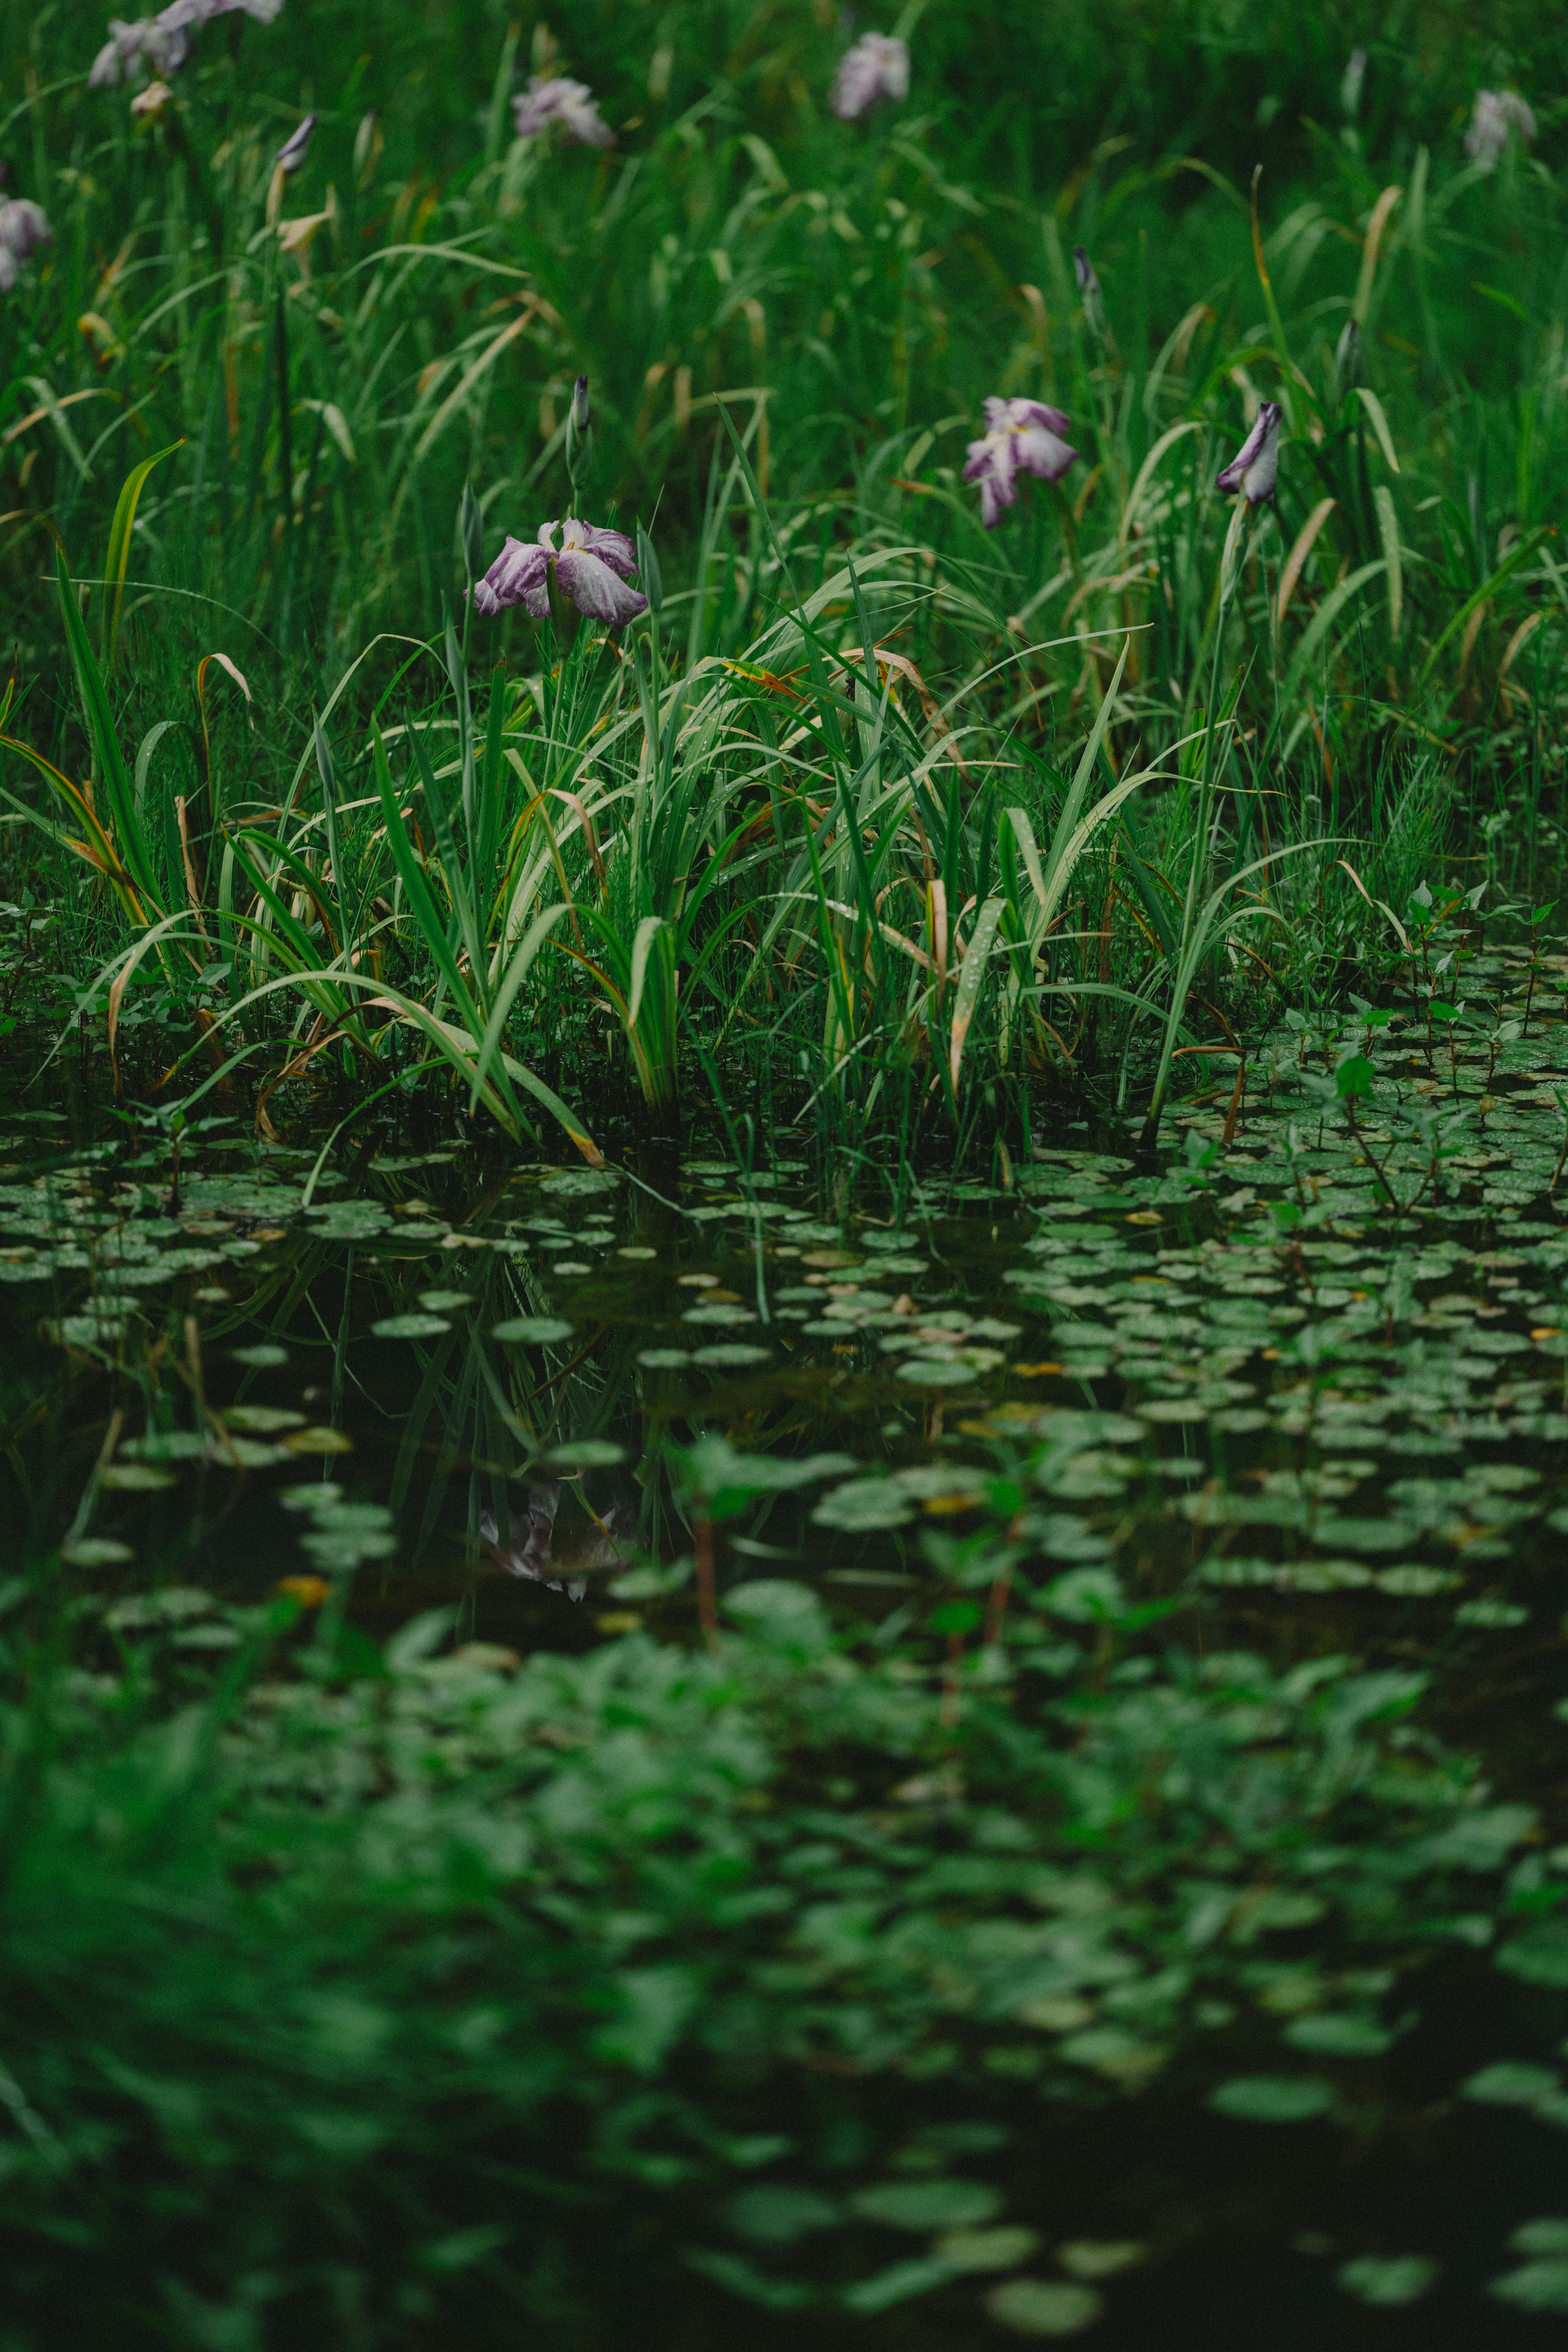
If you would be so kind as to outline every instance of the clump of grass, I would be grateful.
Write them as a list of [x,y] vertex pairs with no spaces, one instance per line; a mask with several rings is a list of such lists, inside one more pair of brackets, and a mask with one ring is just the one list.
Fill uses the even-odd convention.
[[[562,1127],[591,1152],[604,1038],[656,1128],[703,1064],[837,1137],[1027,1134],[1041,1088],[1086,1087],[1145,1116],[1285,996],[1378,981],[1434,858],[1459,845],[1514,892],[1558,856],[1551,801],[1563,635],[1549,523],[1563,468],[1560,304],[1542,276],[1561,201],[1550,142],[1471,163],[1446,114],[1468,93],[1468,50],[1437,25],[1414,82],[1376,47],[1352,89],[1331,11],[1314,17],[1305,92],[1226,112],[1269,46],[1213,57],[1184,14],[1128,11],[1134,59],[1186,42],[1226,131],[1172,151],[1157,76],[1133,76],[1133,131],[1094,147],[1077,115],[1006,134],[973,100],[990,41],[1037,38],[1022,22],[916,32],[914,97],[852,131],[826,112],[834,40],[805,17],[771,31],[678,13],[656,54],[601,25],[531,30],[532,68],[580,68],[620,128],[613,151],[509,137],[522,43],[473,27],[447,118],[395,49],[354,70],[284,194],[269,162],[300,58],[289,21],[205,40],[160,121],[132,134],[124,98],[45,75],[28,106],[37,194],[72,226],[32,266],[0,321],[17,477],[9,556],[24,637],[8,736],[56,772],[7,789],[79,994],[91,975],[133,1087],[244,1086],[264,1128],[331,1069],[362,1100],[434,1081],[518,1137]],[[588,496],[597,516],[656,522],[667,594],[626,641],[448,618],[497,541]],[[1082,463],[984,532],[959,470],[984,394],[1064,404]],[[1280,485],[1227,567],[1215,470],[1260,395],[1286,411]],[[67,550],[70,689],[56,690],[60,620],[30,586],[47,527]],[[571,383],[594,382],[595,472],[566,471]],[[1069,238],[1093,253],[1093,292],[1067,258]]]

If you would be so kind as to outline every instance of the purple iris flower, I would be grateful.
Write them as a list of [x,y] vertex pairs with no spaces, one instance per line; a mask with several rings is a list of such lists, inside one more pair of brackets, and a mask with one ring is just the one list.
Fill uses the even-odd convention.
[[552,121],[560,123],[569,141],[605,148],[614,143],[614,133],[601,119],[594,95],[586,84],[563,76],[548,79],[532,77],[526,93],[520,93],[513,99],[514,124],[517,138],[526,141],[542,133]]
[[1055,407],[1032,400],[988,397],[984,404],[987,427],[984,436],[969,444],[963,479],[982,484],[982,523],[988,530],[995,527],[1004,510],[1015,503],[1016,475],[1022,470],[1051,483],[1061,478],[1079,454],[1063,437],[1070,428],[1069,417]]
[[1484,168],[1491,168],[1504,152],[1510,131],[1516,132],[1523,142],[1534,142],[1537,129],[1535,118],[1528,103],[1515,91],[1482,89],[1477,92],[1471,121],[1464,142],[1467,154]]
[[1267,400],[1260,404],[1256,421],[1236,457],[1216,476],[1216,487],[1226,493],[1241,489],[1249,504],[1256,506],[1273,499],[1278,477],[1278,446],[1282,411],[1280,404]]
[[188,59],[190,34],[218,16],[239,11],[266,25],[275,21],[285,0],[171,0],[156,17],[128,21],[110,19],[109,39],[97,55],[89,75],[89,88],[116,87],[137,66],[145,65],[154,76],[163,77],[177,72]]
[[318,118],[314,111],[303,119],[295,131],[277,152],[274,159],[275,166],[289,176],[303,165]]
[[52,232],[47,215],[36,203],[26,199],[0,200],[0,292],[10,292],[16,281],[21,265],[36,248],[51,241]]
[[1105,311],[1100,281],[1085,248],[1080,246],[1073,249],[1074,271],[1088,324],[1096,337],[1103,340],[1106,329]]
[[188,42],[184,29],[163,26],[157,19],[144,18],[132,22],[110,19],[109,39],[96,58],[89,76],[89,88],[116,87],[135,65],[144,61],[159,77],[179,70],[188,54]]
[[258,23],[270,25],[282,11],[285,0],[170,0],[154,22],[165,31],[201,27],[219,16],[241,12]]
[[558,587],[584,614],[620,628],[647,609],[647,598],[626,583],[638,572],[633,543],[625,534],[571,519],[542,524],[535,543],[525,543],[509,536],[500,553],[473,591],[475,609],[489,617],[521,604],[539,621],[549,616],[548,575],[552,564]]
[[842,57],[829,98],[830,108],[843,121],[858,121],[884,99],[901,102],[908,95],[910,81],[910,55],[905,42],[895,37],[874,33],[864,36]]

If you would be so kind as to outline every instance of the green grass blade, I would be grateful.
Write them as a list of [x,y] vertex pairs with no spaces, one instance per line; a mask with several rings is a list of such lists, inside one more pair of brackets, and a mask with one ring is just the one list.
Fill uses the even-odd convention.
[[102,643],[104,669],[109,672],[113,667],[127,574],[132,536],[140,496],[149,476],[161,462],[184,445],[184,436],[138,464],[129,474],[119,495],[110,530],[105,572],[109,593]]
[[101,673],[90,647],[73,584],[61,550],[56,549],[56,576],[61,608],[96,767],[102,781],[110,824],[121,855],[140,892],[162,914],[167,911],[162,901],[149,849],[142,829]]

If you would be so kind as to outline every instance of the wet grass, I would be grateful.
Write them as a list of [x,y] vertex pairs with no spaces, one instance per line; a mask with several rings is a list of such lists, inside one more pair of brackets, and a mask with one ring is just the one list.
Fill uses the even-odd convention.
[[[1550,40],[1542,33],[1537,137],[1472,161],[1459,137],[1479,67],[1462,26],[1428,17],[1415,59],[1378,46],[1347,82],[1335,16],[1288,45],[1311,91],[1274,88],[1271,19],[1223,55],[1179,15],[1130,21],[1129,127],[1102,136],[1097,68],[1062,112],[1012,115],[988,76],[1004,44],[1040,37],[1005,16],[920,33],[910,105],[838,125],[820,102],[837,37],[804,13],[773,22],[678,17],[652,57],[595,23],[506,34],[467,16],[455,74],[415,71],[402,45],[357,60],[329,100],[334,46],[227,18],[203,37],[167,107],[141,126],[31,22],[33,192],[61,221],[6,304],[16,688],[5,717],[16,903],[34,918],[30,1004],[53,984],[129,1093],[168,1117],[215,1086],[279,1132],[329,1076],[347,1108],[414,1086],[453,1095],[517,1140],[564,1125],[587,1149],[622,1096],[657,1134],[712,1091],[858,1150],[1026,1148],[1042,1086],[1157,1115],[1279,1006],[1375,991],[1405,950],[1413,895],[1453,879],[1535,905],[1554,894],[1562,608],[1551,531],[1563,466]],[[650,532],[663,593],[622,640],[575,617],[474,619],[468,589],[500,542],[574,502]],[[988,394],[1060,402],[1080,458],[1058,485],[1033,482],[991,533],[959,472]],[[583,68],[622,128],[613,151],[510,141],[508,97],[532,66]],[[1286,411],[1278,499],[1246,518],[1214,486],[1262,396]],[[1152,58],[1184,43],[1207,127],[1171,118]],[[321,117],[300,170],[279,179],[268,142],[309,103]],[[586,373],[593,436],[569,452],[567,389]],[[1077,242],[1099,273],[1086,297],[1068,255]]]

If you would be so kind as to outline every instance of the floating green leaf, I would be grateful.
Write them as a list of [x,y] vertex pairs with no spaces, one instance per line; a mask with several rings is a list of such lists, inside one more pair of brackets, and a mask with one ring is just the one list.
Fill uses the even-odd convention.
[[997,2191],[985,2183],[956,2178],[916,2179],[881,2183],[857,2192],[849,2200],[854,2210],[866,2219],[897,2229],[925,2231],[975,2227],[991,2220],[1002,2202]]
[[803,2237],[837,2225],[841,2219],[838,2206],[817,2191],[784,2182],[744,2189],[730,2200],[723,2210],[726,2222],[737,2233],[757,2243],[781,2245],[792,2243]]
[[1373,2306],[1396,2307],[1413,2304],[1428,2292],[1439,2274],[1439,2264],[1420,2255],[1392,2257],[1361,2257],[1341,2266],[1335,2274],[1340,2286],[1356,2298]]
[[991,2290],[984,2299],[987,2314],[1001,2326],[1017,2334],[1046,2338],[1063,2337],[1079,2333],[1096,2321],[1102,2307],[1100,2296],[1089,2285],[1024,2277],[1009,2281]]
[[935,2239],[931,2251],[933,2258],[954,2273],[984,2273],[1013,2269],[1030,2258],[1040,2243],[1037,2231],[1016,2224],[993,2228],[956,2228],[946,2230]]
[[1258,2075],[1236,2077],[1214,2089],[1207,2103],[1214,2111],[1232,2120],[1269,2124],[1291,2124],[1318,2118],[1331,2112],[1335,2102],[1331,2084],[1313,2077]]

